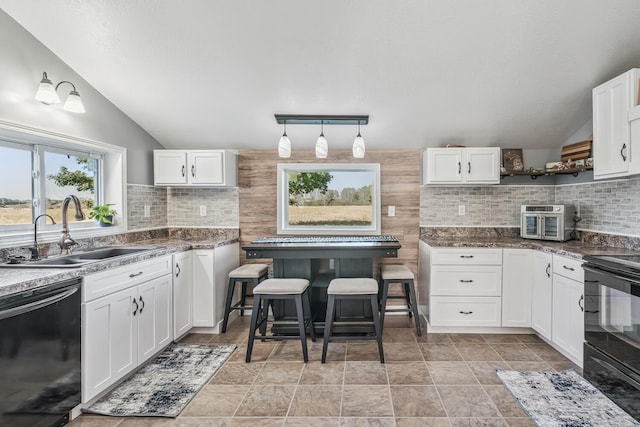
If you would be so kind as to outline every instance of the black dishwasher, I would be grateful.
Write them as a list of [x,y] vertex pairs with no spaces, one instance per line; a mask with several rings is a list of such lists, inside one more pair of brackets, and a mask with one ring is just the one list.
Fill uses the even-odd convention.
[[81,335],[81,320],[80,279],[74,279],[35,289],[0,297],[0,426],[58,426],[68,423],[69,411],[80,403],[81,391],[80,385],[81,355],[80,339]]

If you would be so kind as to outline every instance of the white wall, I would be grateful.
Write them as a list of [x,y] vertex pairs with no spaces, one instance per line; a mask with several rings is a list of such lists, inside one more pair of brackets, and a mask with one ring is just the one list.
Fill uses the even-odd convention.
[[[127,148],[128,174],[128,183],[153,184],[152,149],[163,148],[157,141],[91,86],[3,11],[0,9],[0,120],[57,133],[99,141]],[[55,85],[64,79],[73,83],[80,94],[86,109],[86,114],[75,114],[63,110],[61,105],[46,106],[35,100],[34,96],[44,71]],[[71,87],[65,84],[61,86],[58,92],[63,102]]]

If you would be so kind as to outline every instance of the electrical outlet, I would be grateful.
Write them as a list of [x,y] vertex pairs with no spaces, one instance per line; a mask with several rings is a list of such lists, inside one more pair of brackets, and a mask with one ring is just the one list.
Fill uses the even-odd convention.
[[391,217],[395,216],[395,206],[390,206],[392,205],[388,206],[388,216]]
[[207,209],[206,205],[201,205],[200,208],[200,216],[206,216],[207,214]]
[[150,213],[150,206],[146,205],[144,207],[144,217],[147,218],[151,216]]
[[459,205],[458,208],[458,215],[460,216],[464,216],[465,214],[465,205]]
[[577,204],[576,203],[575,208],[576,209],[575,214],[578,217],[582,216],[580,214],[580,206],[581,205]]

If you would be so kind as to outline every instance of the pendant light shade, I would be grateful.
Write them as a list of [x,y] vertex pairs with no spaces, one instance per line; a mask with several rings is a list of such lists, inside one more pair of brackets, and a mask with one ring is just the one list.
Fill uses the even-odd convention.
[[286,130],[286,121],[284,124],[284,132],[279,141],[278,148],[278,154],[280,158],[290,158],[291,154],[291,143],[287,135]]
[[321,123],[321,133],[316,142],[315,151],[316,158],[327,158],[328,152],[328,143],[323,133],[323,124],[325,123]]
[[352,148],[352,153],[354,158],[364,158],[365,154],[365,143],[363,138],[360,133],[360,123],[358,123],[358,133],[355,139],[354,140]]
[[51,105],[52,104],[60,103],[60,100],[52,83],[48,78],[46,72],[44,72],[43,77],[40,83],[36,94],[35,99],[45,104]]

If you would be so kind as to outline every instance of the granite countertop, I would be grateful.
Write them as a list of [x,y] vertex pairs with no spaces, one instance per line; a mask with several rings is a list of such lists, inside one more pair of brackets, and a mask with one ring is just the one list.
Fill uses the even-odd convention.
[[587,244],[577,241],[558,242],[550,241],[526,239],[517,237],[501,236],[488,237],[462,236],[449,236],[445,238],[437,237],[421,237],[422,241],[433,247],[470,248],[508,248],[533,249],[577,259],[581,259],[586,255],[606,254],[609,255],[626,255],[628,254],[637,255],[638,251],[622,248],[608,246]]
[[126,246],[146,246],[155,247],[148,251],[96,262],[73,268],[0,268],[0,296],[3,296],[29,289],[33,289],[61,281],[80,277],[121,266],[138,262],[165,255],[196,249],[210,249],[238,242],[238,238],[228,239],[193,239],[187,240],[176,238],[154,238],[156,239],[141,240],[134,243],[127,243]]

